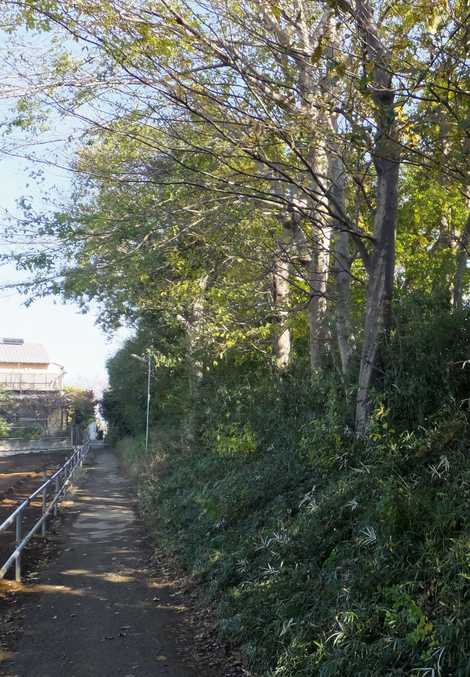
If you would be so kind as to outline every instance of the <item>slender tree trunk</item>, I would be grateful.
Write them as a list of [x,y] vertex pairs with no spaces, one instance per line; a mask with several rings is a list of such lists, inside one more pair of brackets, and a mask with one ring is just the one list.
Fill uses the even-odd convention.
[[[350,293],[351,275],[351,262],[349,248],[349,233],[344,227],[339,213],[338,217],[333,217],[333,230],[335,234],[335,265],[334,269],[336,286],[336,333],[341,364],[342,373],[344,377],[348,377],[352,353],[351,342]],[[331,184],[330,191],[331,199],[330,211],[334,214],[339,210],[345,213],[345,171],[343,163],[340,157],[332,154],[330,158],[330,178]]]
[[322,347],[325,341],[325,329],[324,325],[327,308],[327,299],[326,295],[329,275],[332,230],[328,212],[327,182],[328,178],[328,159],[324,141],[322,139],[320,147],[316,151],[313,168],[316,178],[315,190],[317,197],[313,210],[313,229],[312,238],[313,242],[312,251],[309,267],[309,287],[310,297],[308,308],[310,363],[313,374],[321,367],[321,359]]
[[[322,349],[325,341],[324,323],[327,307],[326,296],[330,263],[331,225],[328,213],[328,157],[325,137],[327,133],[329,120],[326,114],[319,109],[317,103],[324,95],[328,95],[329,77],[324,78],[324,83],[319,87],[316,71],[305,59],[294,56],[297,62],[299,76],[297,85],[301,98],[302,113],[310,118],[312,139],[316,141],[308,152],[312,174],[311,185],[312,196],[310,206],[312,215],[311,250],[307,266],[309,291],[310,296],[307,308],[307,315],[309,330],[309,345],[310,363],[312,375],[320,369]],[[311,52],[320,45],[320,41],[332,32],[334,24],[334,14],[329,9],[326,13],[321,37],[317,36],[313,40],[306,20],[305,9],[302,4],[299,8],[300,31],[299,36],[306,51]]]
[[336,244],[336,263],[337,267],[336,278],[336,289],[337,293],[336,310],[336,331],[342,371],[343,376],[346,380],[349,375],[352,354],[351,337],[350,289],[351,281],[351,264],[349,248],[349,232],[343,231],[337,235]]
[[[350,297],[351,275],[351,261],[349,249],[350,234],[345,228],[344,217],[346,212],[345,191],[346,171],[336,139],[338,134],[338,117],[336,112],[331,112],[329,118],[332,140],[328,157],[329,163],[329,209],[331,217],[332,229],[335,235],[335,261],[336,305],[335,314],[336,334],[343,377],[347,380],[352,355],[351,338]],[[335,21],[331,19],[329,27],[330,47],[330,62],[334,62],[338,48],[340,37]],[[329,80],[329,87],[334,89],[334,82]]]
[[461,236],[459,239],[456,257],[456,267],[454,279],[452,299],[454,309],[461,310],[463,305],[464,278],[467,267],[467,262],[469,257],[470,233],[470,215],[469,213]]
[[374,21],[370,0],[356,0],[353,18],[357,25],[364,46],[364,69],[371,71],[370,95],[375,107],[376,135],[373,159],[377,174],[376,189],[376,208],[374,222],[374,248],[369,267],[364,333],[357,393],[355,426],[357,437],[366,435],[370,411],[370,390],[374,374],[380,338],[384,325],[390,326],[394,276],[396,223],[397,219],[400,149],[397,140],[396,117],[394,107],[395,96],[390,54],[382,42]]
[[392,218],[394,222],[393,227],[391,226],[385,254],[385,264],[384,301],[383,318],[385,334],[388,338],[393,326],[393,301],[395,278],[396,248],[396,227],[398,200],[397,191],[399,174],[397,161],[396,166],[396,178],[390,177],[390,182],[389,187],[395,194],[393,198],[391,197],[388,203],[393,210]]
[[288,321],[290,289],[289,277],[290,273],[289,254],[287,250],[288,243],[286,239],[280,242],[274,258],[273,269],[273,301],[275,318],[275,322],[273,340],[273,352],[275,365],[278,371],[283,371],[289,366],[291,349],[291,334],[287,323]]
[[391,273],[394,257],[394,246],[397,214],[399,164],[398,145],[385,139],[377,143],[376,156],[377,180],[377,205],[374,228],[376,241],[370,267],[367,291],[366,310],[356,406],[356,436],[364,436],[367,430],[369,415],[369,396],[376,363],[379,341],[385,317],[390,311],[391,298],[386,296],[390,291],[387,287],[390,283]]
[[[467,217],[461,237],[459,239],[456,260],[456,268],[454,280],[452,299],[454,308],[458,310],[462,309],[463,305],[464,279],[466,269],[469,256],[470,234],[470,172],[467,171],[464,187],[466,198],[465,202],[467,210]],[[468,136],[464,138],[463,147],[463,155],[468,158],[470,154],[470,140]],[[467,128],[470,124],[470,109],[467,113],[465,121]]]

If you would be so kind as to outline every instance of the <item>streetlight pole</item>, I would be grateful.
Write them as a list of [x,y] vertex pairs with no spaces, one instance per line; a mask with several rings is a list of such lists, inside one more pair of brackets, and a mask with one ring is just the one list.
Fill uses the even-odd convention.
[[148,349],[147,354],[148,371],[147,386],[147,400],[146,423],[146,435],[145,450],[147,455],[148,450],[149,438],[149,424],[150,404],[150,400],[151,394],[150,396],[151,373],[151,359],[150,352]]
[[144,365],[147,361],[147,394],[146,417],[146,428],[145,445],[145,449],[146,453],[148,452],[149,438],[149,428],[150,406],[151,390],[150,392],[151,380],[151,354],[149,349],[147,349],[147,359],[135,354],[131,354],[132,357],[144,363]]

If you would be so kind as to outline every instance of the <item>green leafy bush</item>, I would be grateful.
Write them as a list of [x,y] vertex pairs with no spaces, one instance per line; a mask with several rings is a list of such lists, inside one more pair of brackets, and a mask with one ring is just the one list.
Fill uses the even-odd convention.
[[4,418],[0,417],[0,437],[5,437],[9,434],[11,427],[8,423]]

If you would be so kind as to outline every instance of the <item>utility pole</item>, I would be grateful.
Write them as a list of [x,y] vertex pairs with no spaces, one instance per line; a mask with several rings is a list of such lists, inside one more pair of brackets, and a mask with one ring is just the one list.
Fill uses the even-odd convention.
[[150,403],[150,394],[151,372],[151,359],[150,352],[148,349],[147,354],[148,371],[147,386],[147,399],[146,422],[146,436],[145,449],[147,454],[148,450],[149,438],[149,425]]
[[150,406],[150,400],[151,396],[150,392],[151,380],[151,356],[150,349],[146,350],[147,357],[146,359],[141,356],[134,354],[130,356],[144,363],[147,363],[147,394],[146,417],[146,428],[145,445],[145,449],[146,453],[148,452],[149,438],[149,428]]

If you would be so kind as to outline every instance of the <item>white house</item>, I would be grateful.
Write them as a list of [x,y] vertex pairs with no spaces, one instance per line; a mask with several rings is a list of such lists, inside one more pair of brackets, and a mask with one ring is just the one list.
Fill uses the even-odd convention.
[[22,339],[12,338],[1,338],[0,343],[0,389],[10,392],[19,393],[35,393],[39,392],[56,393],[62,393],[64,369],[61,365],[51,362],[44,346],[38,343],[32,343],[26,342]]
[[38,343],[30,343],[18,338],[0,338],[0,393],[4,393],[0,399],[0,413],[12,424],[12,435],[20,435],[32,430],[54,433],[64,431],[66,426],[65,401],[63,389],[64,367],[51,361],[45,347]]

